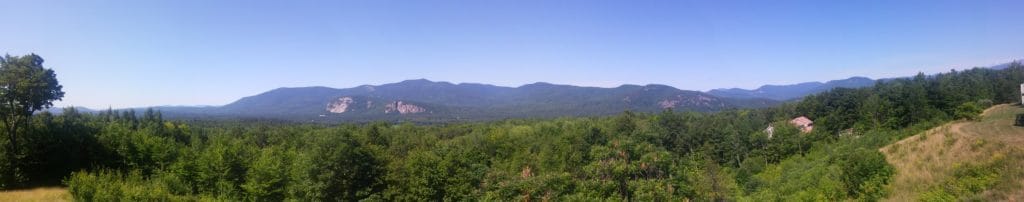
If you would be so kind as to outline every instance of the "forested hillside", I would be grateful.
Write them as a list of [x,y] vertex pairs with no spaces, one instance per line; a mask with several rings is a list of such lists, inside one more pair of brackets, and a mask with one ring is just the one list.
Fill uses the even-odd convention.
[[[589,201],[607,200],[672,201],[689,199],[703,201],[876,200],[888,197],[895,170],[878,148],[950,120],[971,119],[993,104],[1020,102],[1018,85],[1024,82],[1024,68],[1018,62],[1003,70],[978,68],[929,76],[923,74],[859,89],[840,88],[772,108],[728,110],[714,113],[664,111],[656,113],[623,112],[615,116],[548,119],[517,119],[491,122],[418,125],[407,123],[376,122],[367,124],[320,125],[276,122],[166,121],[159,111],[105,111],[94,114],[81,113],[70,107],[59,115],[43,112],[32,116],[25,128],[1,142],[19,150],[2,149],[0,171],[3,188],[65,184],[75,199],[86,201],[148,201],[243,200],[264,201],[299,200],[353,201],[524,200]],[[801,115],[815,121],[814,130],[806,134],[786,122]],[[764,128],[774,126],[770,137]]]

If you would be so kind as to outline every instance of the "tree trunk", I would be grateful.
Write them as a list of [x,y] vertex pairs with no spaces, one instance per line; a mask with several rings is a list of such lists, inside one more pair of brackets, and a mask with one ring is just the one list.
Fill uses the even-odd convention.
[[17,154],[18,152],[16,135],[17,129],[15,121],[9,121],[5,120],[4,122],[6,126],[9,140],[9,151],[6,152],[8,160],[6,163],[10,166],[7,172],[2,174],[8,176],[0,180],[8,181],[3,183],[15,183],[17,180],[18,168],[21,167],[17,165],[19,162],[17,158]]
[[10,164],[8,165],[13,165],[17,162],[15,158],[18,151],[17,144],[16,134],[17,130],[17,110],[13,101],[9,101],[5,104],[4,108],[8,108],[5,110],[8,114],[4,115],[4,123],[7,130],[9,141],[9,151],[7,151],[8,156]]
[[6,123],[7,127],[7,131],[9,140],[10,151],[7,152],[11,160],[13,163],[15,155],[18,153],[16,134],[17,130],[17,125],[16,121],[7,121]]

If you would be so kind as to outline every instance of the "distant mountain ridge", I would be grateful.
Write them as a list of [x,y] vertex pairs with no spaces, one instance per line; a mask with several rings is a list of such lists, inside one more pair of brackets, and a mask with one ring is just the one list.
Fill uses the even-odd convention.
[[[846,79],[823,82],[809,82],[787,85],[765,85],[753,90],[735,88],[710,90],[706,92],[682,90],[670,86],[657,84],[639,85],[622,85],[614,88],[586,87],[539,82],[515,87],[505,87],[486,84],[438,82],[422,79],[418,79],[380,85],[364,85],[350,88],[310,87],[279,88],[256,95],[245,97],[224,106],[162,106],[150,107],[161,111],[167,118],[202,119],[268,119],[322,122],[353,121],[358,122],[382,120],[388,121],[407,120],[422,122],[442,122],[456,120],[490,120],[510,118],[543,118],[567,116],[595,116],[616,114],[626,110],[645,112],[656,112],[671,108],[680,111],[699,111],[704,112],[738,108],[756,108],[767,107],[837,88],[858,88],[871,86],[878,82],[886,82],[894,78],[876,80],[864,77],[853,77]],[[1005,68],[1009,63],[988,67],[995,69]],[[97,112],[93,109],[76,108],[83,112]],[[60,113],[62,109],[48,109],[52,113]],[[138,114],[145,109],[135,108]]]
[[858,88],[872,86],[877,81],[866,77],[852,77],[845,79],[828,81],[824,83],[820,82],[809,82],[787,85],[765,85],[753,90],[749,90],[736,88],[724,89],[714,89],[707,92],[707,93],[721,97],[732,98],[742,98],[749,99],[758,98],[769,99],[779,101],[783,101],[801,98],[808,95],[827,91],[836,88]]
[[[736,88],[726,88],[714,89],[706,92],[709,94],[725,98],[754,99],[758,98],[779,101],[787,101],[804,97],[805,96],[822,92],[837,88],[859,88],[872,86],[877,82],[886,82],[895,78],[889,78],[876,80],[865,77],[856,76],[845,79],[828,81],[823,83],[821,82],[808,82],[786,85],[764,85],[756,89],[751,90]],[[1014,62],[1000,64],[987,67],[995,70],[1005,69],[1015,62],[1021,61],[1016,59]]]
[[999,70],[1008,68],[1010,65],[1016,62],[1021,62],[1021,60],[1014,60],[1013,62],[1005,63],[997,65],[995,65],[988,68]]
[[411,120],[429,122],[455,120],[488,120],[508,118],[535,118],[569,116],[591,116],[615,114],[627,110],[645,112],[657,112],[670,108],[689,111],[714,111],[736,108],[752,108],[772,106],[780,102],[766,99],[724,98],[702,92],[682,90],[670,86],[653,84],[647,85],[623,85],[615,88],[583,87],[539,82],[516,87],[506,87],[483,84],[438,82],[422,79],[379,85],[367,85],[340,89],[324,87],[279,88],[256,95],[242,98],[232,103],[218,107],[190,107],[159,108],[166,116],[181,117],[202,117],[207,116],[224,117],[268,118],[305,121],[327,121]]

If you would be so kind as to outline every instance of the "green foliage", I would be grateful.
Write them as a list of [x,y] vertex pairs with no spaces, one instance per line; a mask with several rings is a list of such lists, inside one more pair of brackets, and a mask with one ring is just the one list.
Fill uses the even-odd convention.
[[885,196],[887,191],[885,187],[894,173],[894,168],[886,162],[885,157],[877,150],[861,148],[856,148],[851,151],[847,149],[839,149],[840,154],[835,160],[843,171],[842,180],[848,191],[848,195],[867,200],[872,201],[880,199]]
[[965,102],[957,107],[954,113],[954,118],[958,119],[977,120],[981,114],[984,110],[980,105],[974,102]]
[[303,149],[298,156],[296,168],[302,168],[292,172],[297,181],[304,182],[292,191],[298,198],[328,200],[358,200],[369,196],[382,190],[382,177],[385,171],[379,158],[366,148],[359,146],[363,144],[343,135],[323,133],[314,133],[304,138],[308,145],[300,145]]
[[[0,188],[14,187],[12,186],[19,182],[25,181],[24,175],[14,163],[9,163],[13,160],[9,160],[10,156],[6,155],[2,155],[4,156],[0,156],[0,161],[6,162],[1,164],[0,165],[0,173],[3,173],[0,176]],[[4,151],[5,153],[11,151]]]
[[804,156],[799,155],[790,157],[775,165],[770,166],[755,176],[755,180],[762,184],[757,190],[751,194],[751,199],[755,201],[780,201],[786,199],[791,199],[799,201],[835,201],[847,198],[848,189],[843,182],[843,169],[838,165],[830,163],[827,152],[822,149],[816,149]]
[[263,148],[257,157],[251,164],[246,172],[245,181],[241,186],[248,196],[247,198],[254,201],[258,200],[267,201],[280,201],[284,200],[287,193],[285,185],[289,183],[287,176],[281,174],[288,173],[289,155],[276,147]]
[[737,184],[734,179],[733,174],[729,168],[723,168],[710,159],[702,155],[698,154],[690,156],[689,160],[679,174],[683,177],[683,181],[687,186],[682,187],[688,198],[705,201],[731,201],[741,192]]
[[40,56],[33,54],[21,56],[22,57],[6,55],[0,59],[0,94],[0,111],[4,116],[4,121],[9,130],[13,130],[16,123],[22,123],[35,111],[41,110],[52,106],[52,102],[63,98],[64,93],[61,86],[56,79],[56,75],[53,70],[43,67],[44,60]]
[[982,163],[957,165],[954,169],[952,178],[940,186],[934,187],[920,196],[922,201],[948,201],[970,199],[976,195],[995,186],[999,183],[1016,183],[1006,181],[1008,173],[1000,171],[1006,170],[1015,165],[1009,164],[1007,162],[1006,156],[998,154],[990,159]]
[[168,187],[168,185],[156,180],[147,180],[138,172],[131,172],[127,174],[123,174],[116,171],[101,170],[95,173],[79,172],[72,175],[66,182],[69,186],[69,191],[76,201],[190,201],[195,199],[192,197],[186,197],[173,194]]
[[62,99],[64,94],[53,70],[43,67],[44,60],[40,56],[33,54],[18,57],[7,55],[0,57],[0,120],[4,127],[7,138],[7,147],[4,152],[6,155],[4,165],[0,166],[0,176],[0,189],[22,181],[23,174],[20,169],[23,158],[19,142],[20,137],[29,123],[31,117],[34,112],[53,106],[53,101]]

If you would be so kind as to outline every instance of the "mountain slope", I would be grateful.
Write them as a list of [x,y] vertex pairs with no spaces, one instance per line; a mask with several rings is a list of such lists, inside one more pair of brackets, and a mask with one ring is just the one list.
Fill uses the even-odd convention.
[[794,99],[803,97],[807,95],[823,92],[836,88],[859,88],[874,85],[875,81],[869,78],[863,77],[853,77],[846,79],[829,81],[824,83],[818,82],[810,82],[788,85],[765,85],[753,90],[749,90],[736,88],[724,89],[714,89],[707,92],[715,96],[730,98],[761,98],[781,101]]
[[627,110],[646,112],[655,112],[670,108],[679,110],[712,111],[733,108],[749,108],[771,106],[779,102],[766,99],[748,99],[722,98],[702,92],[681,90],[667,85],[625,85],[613,88],[585,87],[544,83],[536,83],[515,87],[505,87],[482,84],[456,84],[419,79],[375,86],[370,85],[341,89],[322,87],[280,88],[245,98],[221,107],[184,109],[180,108],[162,108],[166,115],[187,117],[212,116],[271,118],[308,121],[364,120],[407,120],[422,121],[477,120],[534,117],[585,116],[614,114]]

